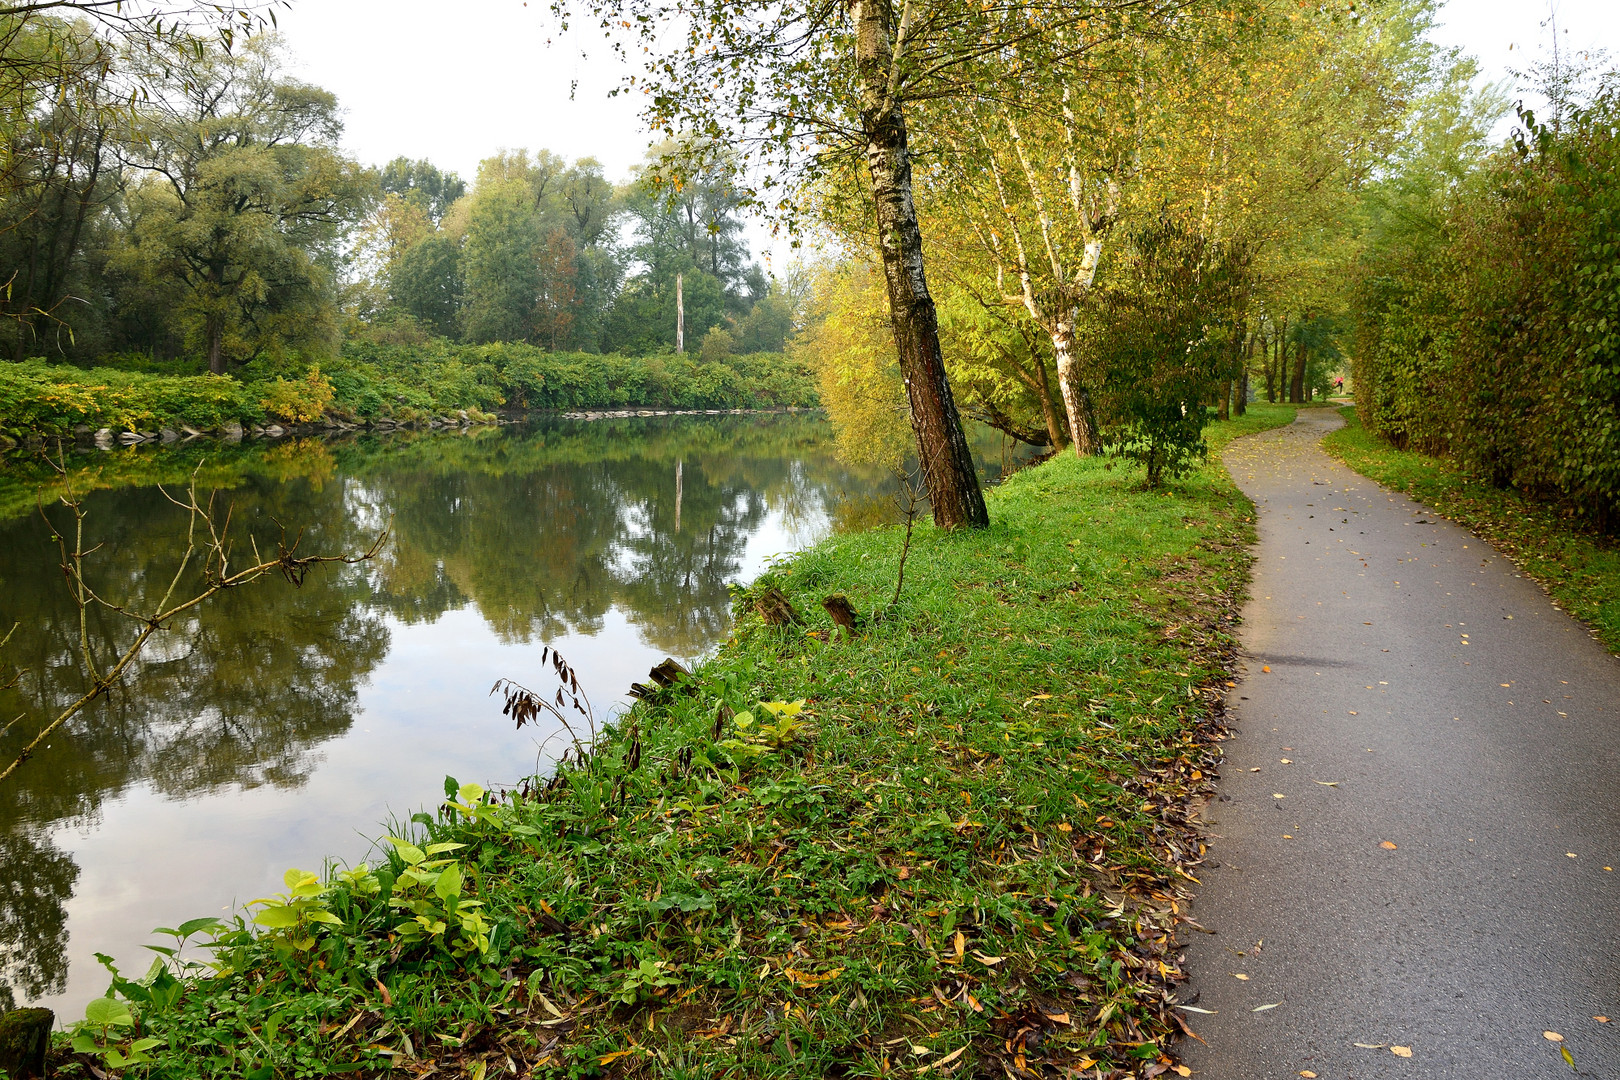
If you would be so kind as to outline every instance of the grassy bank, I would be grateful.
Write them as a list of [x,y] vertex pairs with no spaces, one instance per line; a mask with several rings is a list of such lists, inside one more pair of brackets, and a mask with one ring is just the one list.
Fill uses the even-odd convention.
[[[990,531],[951,535],[918,528],[899,602],[891,607],[902,538],[894,528],[832,538],[780,566],[751,589],[780,588],[806,617],[808,627],[766,627],[743,597],[735,636],[683,689],[637,705],[584,762],[567,763],[544,789],[495,800],[447,781],[448,803],[398,827],[376,865],[332,876],[289,874],[289,895],[257,906],[260,927],[185,928],[214,939],[221,977],[179,984],[160,971],[145,984],[122,981],[140,1028],[119,1000],[96,1003],[61,1076],[141,1052],[151,1076],[315,1077],[343,1073],[703,1077],[1066,1075],[1157,1076],[1173,1066],[1163,1051],[1179,1024],[1167,998],[1180,978],[1173,939],[1183,890],[1202,852],[1187,819],[1218,752],[1214,686],[1223,677],[1234,603],[1246,580],[1253,510],[1215,464],[1162,493],[1141,490],[1137,470],[1064,456],[1017,475],[992,493]],[[853,639],[836,634],[819,601],[838,591],[869,617]],[[1212,443],[1288,421],[1292,409],[1262,407],[1213,431]]]
[[640,356],[550,353],[525,344],[459,345],[441,340],[413,347],[350,341],[340,355],[322,363],[254,361],[225,376],[211,376],[194,361],[157,362],[136,357],[89,369],[40,361],[0,364],[0,433],[12,439],[69,434],[75,427],[152,432],[163,428],[211,431],[230,425],[420,423],[465,410],[478,419],[501,409],[551,409],[643,407],[666,409],[734,409],[816,405],[813,374],[783,354],[751,354],[705,362],[693,356]]
[[1361,425],[1353,408],[1342,408],[1347,426],[1323,439],[1323,448],[1357,471],[1386,486],[1401,491],[1485,538],[1544,586],[1561,607],[1596,630],[1610,651],[1620,651],[1620,556],[1611,539],[1600,536],[1558,510],[1512,490],[1499,488],[1471,475],[1450,460],[1417,452],[1397,450]]

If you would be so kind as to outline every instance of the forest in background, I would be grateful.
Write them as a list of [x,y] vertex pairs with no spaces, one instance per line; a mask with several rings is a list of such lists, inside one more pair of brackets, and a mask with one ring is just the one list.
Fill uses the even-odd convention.
[[[848,133],[861,103],[831,86],[792,98],[770,45],[737,36],[728,47],[755,64],[720,78],[721,96],[657,95],[648,126],[665,134],[625,183],[612,183],[594,159],[506,149],[484,160],[471,182],[419,159],[370,168],[344,155],[337,99],[285,74],[281,43],[267,33],[155,52],[75,19],[33,15],[10,26],[4,122],[11,131],[0,189],[0,256],[12,269],[0,319],[0,426],[14,436],[248,424],[414,422],[499,408],[829,406],[847,454],[895,464],[909,449],[908,398],[863,161]],[[1490,477],[1610,517],[1616,454],[1596,431],[1566,444],[1552,435],[1571,412],[1615,408],[1602,377],[1605,277],[1613,90],[1598,55],[1557,53],[1520,76],[1554,104],[1550,117],[1523,114],[1513,140],[1495,146],[1490,132],[1508,109],[1507,88],[1482,85],[1472,59],[1432,44],[1433,3],[1396,0],[1370,5],[1201,4],[1134,9],[1074,53],[1057,14],[1044,52],[1025,47],[962,82],[907,67],[932,54],[950,68],[955,32],[941,27],[891,58],[906,110],[914,198],[950,385],[963,411],[1028,444],[1132,453],[1155,478],[1197,456],[1205,414],[1241,413],[1249,400],[1314,401],[1353,373],[1368,426],[1402,444],[1452,452]],[[744,215],[764,209],[814,239],[821,256],[768,280],[744,242]],[[675,355],[676,281],[681,283],[687,353]],[[697,63],[664,79],[675,92],[708,70]],[[1507,311],[1544,311],[1528,328]]]
[[[283,46],[273,34],[163,41],[122,38],[91,21],[36,14],[10,20],[0,123],[9,133],[0,181],[0,261],[9,277],[0,308],[0,346],[14,363],[0,370],[0,426],[15,436],[61,434],[76,426],[136,431],[232,424],[418,422],[465,410],[482,417],[498,406],[732,408],[815,404],[814,388],[800,366],[781,358],[799,299],[791,281],[769,282],[743,241],[742,195],[720,169],[674,186],[657,174],[668,143],[647,150],[647,166],[615,185],[592,158],[569,162],[548,151],[504,150],[483,161],[472,184],[425,161],[396,160],[372,169],[344,154],[339,104],[332,94],[286,75]],[[685,356],[675,352],[677,280],[684,306]]]

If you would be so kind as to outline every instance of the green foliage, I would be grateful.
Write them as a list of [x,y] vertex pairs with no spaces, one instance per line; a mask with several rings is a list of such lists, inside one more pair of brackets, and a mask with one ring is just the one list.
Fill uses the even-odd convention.
[[209,431],[234,421],[246,425],[272,421],[305,425],[330,416],[360,422],[385,419],[411,424],[464,409],[483,417],[498,408],[567,410],[642,407],[665,409],[758,409],[817,406],[819,400],[812,373],[801,357],[774,353],[731,355],[709,360],[669,355],[628,357],[611,354],[552,353],[528,344],[458,345],[437,338],[420,347],[359,340],[347,342],[341,355],[315,366],[259,361],[243,366],[230,376],[174,376],[46,363],[0,364],[0,432],[13,437],[68,434],[76,426],[143,431],[186,426]]
[[461,303],[462,291],[459,263],[460,251],[452,241],[440,235],[428,235],[407,248],[391,271],[390,282],[392,303],[431,329],[433,333],[443,336],[455,333],[457,312]]
[[298,348],[323,353],[335,347],[337,332],[335,288],[327,251],[361,210],[370,190],[365,172],[335,149],[341,128],[335,99],[330,93],[280,75],[277,39],[255,37],[235,52],[204,42],[174,70],[165,69],[169,96],[142,110],[129,150],[137,174],[126,195],[130,225],[112,263],[173,308],[172,326],[217,374],[233,363]]
[[489,925],[480,910],[484,905],[481,901],[464,898],[465,871],[455,858],[434,858],[466,847],[461,843],[435,843],[420,847],[393,836],[386,838],[394,847],[394,853],[403,865],[395,879],[388,904],[409,918],[393,927],[400,940],[408,944],[432,942],[458,958],[475,954],[481,956],[489,951]]
[[1102,372],[1103,432],[1116,453],[1143,464],[1149,487],[1187,474],[1206,453],[1203,431],[1209,418],[1205,404],[1236,352],[1234,314],[1240,312],[1248,281],[1248,254],[1241,246],[1210,243],[1167,218],[1132,235],[1107,286],[1093,293],[1084,345],[1096,370]]
[[83,370],[67,365],[51,365],[37,360],[19,364],[0,364],[0,431],[14,437],[32,434],[65,434],[78,424],[122,430],[153,431],[160,427],[185,424],[201,429],[215,428],[232,420],[255,420],[263,415],[254,390],[231,378],[211,375],[189,376],[148,375],[106,368]]
[[[1104,1071],[1155,1060],[1169,1032],[1157,1005],[1178,975],[1169,941],[1176,873],[1165,861],[1165,823],[1200,799],[1212,752],[1198,728],[1205,715],[1199,688],[1220,676],[1220,651],[1194,645],[1218,633],[1227,609],[1211,599],[1242,588],[1253,512],[1220,470],[1206,468],[1173,491],[1148,492],[1097,461],[1066,457],[1017,475],[995,491],[993,530],[974,537],[918,529],[903,603],[854,638],[834,642],[830,621],[786,633],[745,617],[731,642],[697,671],[688,692],[640,704],[552,782],[501,798],[448,778],[440,813],[415,817],[425,836],[391,831],[388,868],[297,884],[342,923],[317,925],[308,950],[280,948],[280,930],[223,929],[213,943],[229,970],[187,983],[172,1009],[139,1011],[155,1077],[188,1078],[384,1072],[405,1058],[471,1077],[503,1068],[593,1076],[628,1053],[649,1075],[743,1075],[780,1079],[840,1071],[880,1074],[894,1029],[941,1056],[963,1049],[966,1071],[988,1069],[1006,1050],[1001,1018],[1061,1004],[1076,1023],[1046,1025],[1028,1063],[1095,1057]],[[892,593],[898,535],[888,529],[835,537],[778,566],[773,579],[804,612],[834,584],[868,610]],[[1211,441],[1289,420],[1292,410],[1257,408],[1241,424],[1221,425]],[[733,1037],[695,1039],[686,1018],[700,1011]]]
[[463,306],[458,314],[463,334],[472,342],[528,341],[534,333],[535,303],[542,287],[537,253],[541,242],[540,221],[532,212],[533,197],[529,185],[519,179],[481,183],[472,196],[469,225],[460,264],[464,283]]
[[1522,112],[1523,135],[1456,180],[1422,174],[1404,179],[1388,197],[1396,210],[1426,209],[1420,226],[1392,226],[1379,233],[1360,279],[1355,379],[1364,423],[1399,446],[1449,454],[1468,472],[1574,510],[1607,529],[1620,517],[1620,282],[1613,253],[1620,248],[1620,89],[1607,82],[1584,107],[1568,103],[1556,129]]

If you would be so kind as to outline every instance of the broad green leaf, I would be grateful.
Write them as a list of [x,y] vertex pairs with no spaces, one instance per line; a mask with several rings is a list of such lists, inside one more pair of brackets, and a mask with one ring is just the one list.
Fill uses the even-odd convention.
[[426,859],[426,854],[418,847],[398,838],[390,836],[387,840],[394,845],[396,850],[404,861],[409,865],[414,865]]
[[132,1026],[134,1021],[127,1003],[112,998],[102,997],[90,1001],[86,1008],[85,1015],[86,1021],[95,1026],[105,1028],[113,1026]]
[[447,899],[453,896],[459,896],[462,886],[462,873],[458,865],[452,864],[440,873],[439,877],[435,884],[435,893],[442,899]]
[[318,884],[319,880],[317,875],[297,868],[293,868],[286,870],[283,876],[284,883],[292,890],[308,884]]
[[327,910],[319,908],[311,908],[304,913],[305,921],[317,923],[341,925],[342,920],[337,916]]
[[225,925],[218,918],[209,916],[191,919],[184,922],[175,931],[171,932],[180,937],[186,937],[201,931],[221,928]]
[[296,925],[298,921],[298,913],[296,909],[288,906],[277,905],[269,907],[257,914],[253,921],[258,925],[271,929],[284,929]]

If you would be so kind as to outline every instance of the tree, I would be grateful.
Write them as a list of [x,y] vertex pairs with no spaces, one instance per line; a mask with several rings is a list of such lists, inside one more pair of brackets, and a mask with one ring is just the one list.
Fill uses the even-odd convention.
[[399,196],[419,206],[436,226],[452,204],[466,193],[466,184],[455,172],[442,172],[426,159],[414,161],[402,156],[389,161],[381,171],[379,181],[382,192]]
[[0,311],[14,322],[13,360],[22,360],[48,340],[58,352],[80,340],[103,312],[89,302],[92,251],[99,248],[106,210],[117,195],[118,175],[110,147],[118,102],[105,80],[85,72],[103,62],[109,48],[86,24],[68,25],[37,18],[28,32],[13,39],[13,48],[52,52],[64,62],[46,67],[31,88],[31,102],[9,117],[9,171],[0,190],[0,264],[9,269]]
[[293,347],[323,351],[331,346],[336,331],[333,264],[336,243],[364,206],[369,189],[364,172],[335,149],[341,128],[335,98],[327,91],[279,76],[279,42],[258,36],[233,55],[199,42],[197,53],[160,86],[162,91],[141,111],[137,136],[127,151],[127,164],[144,174],[130,189],[128,243],[117,256],[142,277],[179,285],[179,319],[189,342],[207,357],[210,371],[221,374],[231,362]]
[[1231,353],[1233,314],[1246,294],[1250,255],[1241,245],[1220,244],[1205,239],[1165,216],[1151,225],[1135,230],[1117,257],[1121,265],[1087,305],[1078,341],[1104,376],[1106,436],[1120,454],[1144,464],[1150,488],[1185,473],[1206,452],[1202,434],[1210,416],[1205,403]]
[[540,223],[533,211],[534,194],[529,184],[522,178],[487,179],[481,170],[480,181],[471,197],[467,233],[461,257],[464,290],[459,322],[467,340],[479,342],[529,340],[534,331],[535,304],[542,288],[537,257],[541,240]]
[[435,233],[423,237],[401,254],[389,276],[390,302],[442,336],[453,336],[456,332],[456,317],[461,303],[460,252],[454,242],[445,236]]
[[[1031,54],[1059,57],[1085,51],[1090,26],[1106,26],[1142,6],[1137,0],[1009,7],[956,0],[859,0],[846,5],[779,3],[771,0],[552,0],[565,28],[577,8],[609,33],[627,27],[648,57],[642,72],[629,78],[629,88],[647,93],[649,124],[669,136],[686,132],[683,169],[690,177],[730,156],[738,169],[762,174],[752,198],[787,212],[806,213],[818,194],[816,184],[839,170],[863,170],[862,195],[870,220],[868,236],[882,255],[894,339],[906,382],[911,420],[936,523],[946,528],[988,524],[983,497],[945,370],[913,192],[907,109],[915,104],[955,96],[1012,97],[1023,88],[1005,80],[1004,57]],[[680,27],[676,45],[664,45],[670,26]]]

